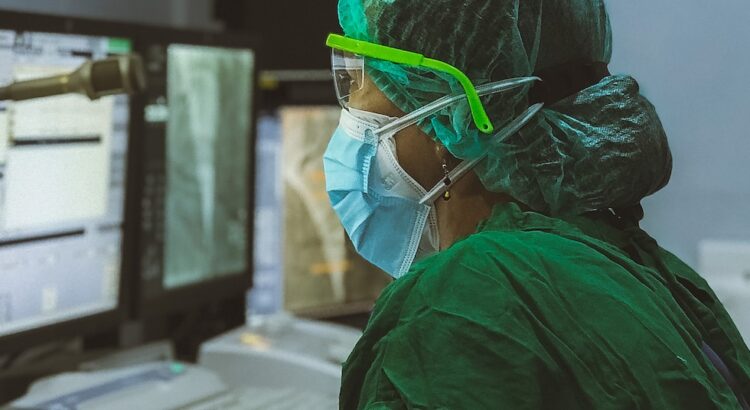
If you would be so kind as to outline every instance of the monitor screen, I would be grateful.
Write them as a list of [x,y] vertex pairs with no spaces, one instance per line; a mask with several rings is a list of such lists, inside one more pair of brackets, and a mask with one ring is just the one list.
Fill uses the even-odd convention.
[[[0,337],[60,322],[109,311],[117,307],[120,283],[129,116],[129,99],[123,96],[108,97],[93,101],[81,95],[64,95],[17,102],[0,102]],[[72,72],[87,59],[100,59],[112,54],[130,52],[130,40],[118,38],[28,32],[0,31],[0,84]]]
[[252,120],[254,53],[248,49],[172,44],[167,46],[155,45],[146,51],[151,87],[145,112],[146,140],[144,148],[145,174],[142,207],[141,273],[147,299],[162,292],[236,275],[248,275],[249,179]]

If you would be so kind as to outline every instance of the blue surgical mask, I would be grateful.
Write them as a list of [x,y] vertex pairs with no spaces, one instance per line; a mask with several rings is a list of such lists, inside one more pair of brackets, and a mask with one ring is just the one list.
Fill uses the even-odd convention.
[[419,204],[428,192],[409,176],[398,163],[395,153],[395,142],[392,135],[378,137],[373,131],[396,119],[377,114],[343,110],[339,126],[333,136],[324,155],[324,165],[327,189],[332,204],[358,253],[366,259],[395,278],[400,277],[407,272],[416,257],[424,257],[438,250],[439,242],[436,211],[433,204]]
[[[412,178],[399,164],[396,153],[394,137],[396,133],[441,109],[462,99],[463,95],[445,97],[402,118],[395,118],[351,108],[342,112],[339,126],[332,137],[324,156],[324,167],[327,191],[333,207],[358,253],[366,259],[396,279],[407,273],[413,262],[440,250],[435,201],[454,183],[471,170],[484,156],[462,163],[429,192]],[[501,141],[521,128],[541,109],[541,104],[531,108],[495,135],[495,141]],[[516,79],[491,84],[478,88],[480,95],[500,92],[526,84],[534,79]]]

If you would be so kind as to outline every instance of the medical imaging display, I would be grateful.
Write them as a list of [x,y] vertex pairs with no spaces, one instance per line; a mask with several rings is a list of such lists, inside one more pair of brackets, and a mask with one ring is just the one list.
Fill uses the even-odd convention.
[[145,111],[149,140],[146,145],[146,172],[142,209],[142,230],[145,234],[142,246],[142,276],[152,289],[171,289],[234,274],[241,274],[247,270],[249,182],[251,129],[252,77],[255,58],[251,50],[173,44],[149,54],[151,67],[163,60],[164,68],[152,82],[156,85]]
[[167,131],[167,174],[164,283],[167,288],[196,282],[211,276],[241,272],[246,268],[248,201],[248,182],[250,131],[250,86],[253,57],[249,51],[237,51],[193,46],[171,45],[168,50],[168,96],[170,115]]
[[[129,99],[124,96],[106,97],[93,101],[82,95],[61,95],[18,102],[0,102],[0,336],[6,335],[107,311],[117,307],[120,279],[125,192],[126,156],[128,149]],[[113,54],[130,52],[131,44],[128,39],[28,32],[0,31],[0,84],[72,72],[88,59],[101,59]]]

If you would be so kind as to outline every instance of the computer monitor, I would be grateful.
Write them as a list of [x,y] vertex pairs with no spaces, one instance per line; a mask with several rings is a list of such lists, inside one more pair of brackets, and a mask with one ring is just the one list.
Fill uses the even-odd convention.
[[[26,347],[34,343],[54,341],[61,337],[83,334],[85,330],[104,329],[114,324],[121,315],[127,160],[129,142],[130,102],[126,96],[112,96],[93,101],[81,95],[62,95],[19,102],[0,102],[0,346]],[[65,19],[43,18],[4,12],[0,14],[0,84],[71,72],[87,59],[97,59],[132,50],[132,39],[111,35],[77,33]],[[43,32],[40,27],[59,28],[59,32]]]
[[251,238],[249,234],[252,224],[252,169],[253,165],[255,60],[254,47],[250,39],[217,34],[203,34],[174,30],[159,30],[139,45],[147,70],[149,88],[145,97],[143,137],[140,152],[142,167],[140,189],[140,233],[139,238],[140,274],[138,303],[141,317],[169,314],[224,298],[242,296],[251,284]]

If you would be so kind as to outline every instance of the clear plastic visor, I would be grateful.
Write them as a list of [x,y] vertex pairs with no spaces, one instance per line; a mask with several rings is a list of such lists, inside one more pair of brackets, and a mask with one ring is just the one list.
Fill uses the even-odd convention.
[[364,81],[364,57],[348,52],[336,49],[332,49],[332,55],[331,59],[333,79],[338,101],[343,108],[348,110],[350,98],[352,94],[362,89]]

